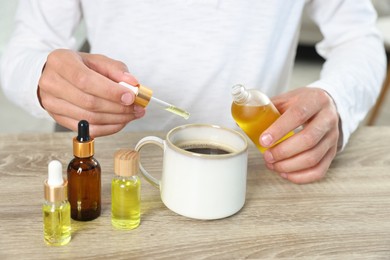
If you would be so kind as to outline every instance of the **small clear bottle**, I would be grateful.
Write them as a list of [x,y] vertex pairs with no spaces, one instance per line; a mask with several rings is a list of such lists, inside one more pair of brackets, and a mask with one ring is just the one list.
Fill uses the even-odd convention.
[[71,205],[71,218],[78,221],[89,221],[95,219],[100,216],[101,212],[101,168],[99,162],[94,157],[94,139],[89,134],[89,123],[85,120],[81,120],[78,124],[78,136],[73,138],[73,150],[74,158],[70,161],[67,169],[68,185],[68,191],[69,201]]
[[48,178],[44,184],[44,193],[45,201],[42,208],[43,212],[44,236],[44,240],[46,244],[56,246],[67,245],[71,239],[71,228],[70,205],[67,199],[67,181],[62,176],[62,165],[58,160],[54,160],[49,163],[48,172]]
[[[233,102],[231,108],[231,112],[234,119],[238,125],[247,135],[263,154],[268,148],[262,146],[259,141],[260,135],[275,121],[281,116],[279,112],[268,97],[260,91],[253,89],[246,89],[242,84],[237,84],[232,87],[231,93],[233,98]],[[290,132],[278,141],[277,143],[281,142],[295,133]]]
[[112,184],[111,188],[112,196],[111,211],[112,215],[111,220],[113,226],[118,229],[127,230],[133,229],[139,226],[141,218],[140,209],[140,191],[141,183],[139,177],[137,176],[139,168],[139,155],[136,151],[128,149],[121,149],[116,152],[114,158],[114,168],[115,176],[112,180]]

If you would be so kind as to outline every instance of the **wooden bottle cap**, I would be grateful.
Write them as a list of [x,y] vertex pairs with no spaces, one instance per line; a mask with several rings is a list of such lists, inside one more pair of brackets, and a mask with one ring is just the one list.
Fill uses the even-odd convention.
[[129,149],[120,149],[115,153],[114,158],[114,171],[116,175],[121,176],[127,177],[130,176],[137,175],[139,168],[139,153],[136,151]]

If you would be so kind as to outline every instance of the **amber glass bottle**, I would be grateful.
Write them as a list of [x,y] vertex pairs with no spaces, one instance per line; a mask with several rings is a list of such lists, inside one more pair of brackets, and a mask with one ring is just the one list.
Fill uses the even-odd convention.
[[71,207],[71,215],[72,219],[82,221],[87,221],[95,219],[100,216],[101,212],[101,168],[97,160],[93,157],[94,153],[94,139],[89,136],[89,123],[85,120],[81,120],[78,125],[78,136],[73,138],[73,149],[74,159],[70,161],[67,171],[68,185],[68,197]]

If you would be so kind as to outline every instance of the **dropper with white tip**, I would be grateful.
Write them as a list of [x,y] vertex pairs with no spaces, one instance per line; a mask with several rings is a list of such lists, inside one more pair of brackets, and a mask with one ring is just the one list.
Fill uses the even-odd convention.
[[62,175],[62,165],[59,161],[55,160],[54,160],[50,162],[48,168],[48,182],[47,180],[48,185],[53,187],[62,185],[64,181]]
[[45,182],[44,185],[44,192],[45,200],[51,202],[63,201],[67,200],[67,187],[68,181],[62,177],[62,164],[58,160],[54,160],[49,163],[48,168],[48,178]]
[[48,179],[44,183],[44,195],[45,201],[42,206],[43,218],[43,231],[45,244],[59,246],[66,245],[71,239],[71,209],[70,204],[67,198],[67,180],[62,177],[62,165],[58,160],[54,160],[48,163]]

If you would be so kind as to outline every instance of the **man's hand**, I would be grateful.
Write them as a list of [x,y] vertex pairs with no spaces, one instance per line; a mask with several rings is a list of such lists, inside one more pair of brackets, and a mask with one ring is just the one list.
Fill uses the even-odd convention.
[[122,86],[116,82],[124,81],[130,84],[138,84],[137,80],[129,73],[126,65],[120,62],[101,55],[82,53],[60,49],[54,51],[49,54],[39,82],[38,90],[38,94],[41,104],[57,123],[76,132],[77,130],[78,121],[84,119],[88,121],[90,125],[90,134],[94,137],[113,134],[121,130],[126,124],[135,119],[142,117],[146,111],[143,108],[133,104],[135,98],[133,92]]
[[271,100],[282,114],[281,117],[270,126],[260,137],[260,143],[266,147],[270,146],[289,132],[298,127],[303,126],[302,130],[281,143],[267,150],[264,154],[265,161],[268,168],[278,173],[284,178],[292,182],[300,184],[312,182],[320,179],[324,177],[329,167],[337,152],[337,145],[339,137],[339,118],[337,110],[332,98],[324,90],[317,88],[311,88],[303,87],[275,97]]

